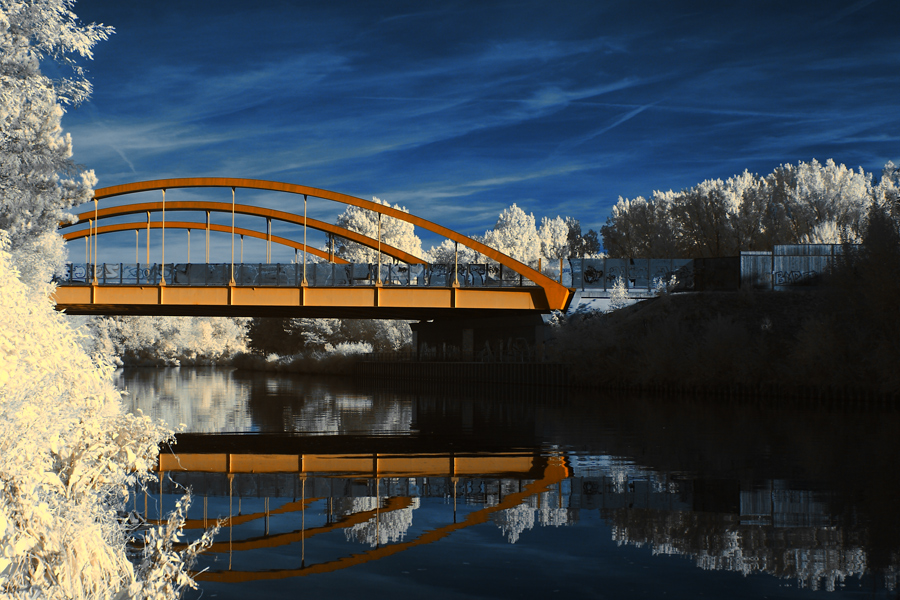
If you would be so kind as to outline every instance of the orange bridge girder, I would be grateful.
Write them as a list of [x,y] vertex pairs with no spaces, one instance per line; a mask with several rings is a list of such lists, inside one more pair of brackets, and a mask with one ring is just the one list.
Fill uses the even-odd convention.
[[425,320],[438,318],[479,317],[547,312],[555,308],[548,305],[542,288],[533,286],[499,288],[469,287],[437,287],[394,285],[371,285],[326,287],[304,286],[254,286],[158,285],[150,284],[128,285],[90,285],[59,285],[54,292],[55,308],[76,315],[227,316],[264,316],[290,318],[341,318]]
[[[238,188],[277,191],[320,198],[366,209],[410,223],[464,245],[524,276],[543,289],[549,308],[561,310],[566,308],[572,293],[569,289],[532,268],[484,244],[452,230],[422,218],[385,205],[344,194],[318,188],[289,183],[239,178],[199,177],[167,179],[130,183],[95,190],[94,196],[96,200],[147,191],[202,187]],[[261,213],[268,213],[273,218],[281,219],[283,215],[290,216],[289,222],[303,224],[303,218],[280,211],[271,211],[267,209],[256,209]],[[424,262],[420,260],[408,260],[397,257],[407,263]],[[91,219],[91,213],[85,213],[78,218]],[[232,204],[214,203],[227,205],[227,212],[232,211]],[[167,210],[176,202],[166,204]],[[327,223],[317,222],[330,227],[336,227]],[[306,218],[307,227],[312,220]],[[341,233],[334,232],[343,237],[348,237]],[[192,210],[207,210],[201,208]]]

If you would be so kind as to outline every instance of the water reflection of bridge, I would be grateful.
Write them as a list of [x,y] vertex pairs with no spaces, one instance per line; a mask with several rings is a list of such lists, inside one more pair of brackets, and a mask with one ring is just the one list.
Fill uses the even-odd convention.
[[[192,485],[201,477],[205,494],[227,491],[229,512],[225,523],[229,536],[228,541],[217,541],[208,549],[209,553],[228,553],[229,570],[200,572],[196,578],[202,581],[238,582],[295,577],[335,571],[390,556],[414,547],[433,543],[467,527],[488,522],[492,515],[516,508],[529,498],[558,486],[571,474],[561,453],[548,455],[533,449],[498,453],[350,454],[265,454],[184,452],[161,454],[157,467],[162,485],[165,473],[170,473],[170,485]],[[396,535],[389,539],[394,542],[383,546],[377,529],[387,517],[419,507],[418,495],[398,493],[390,484],[435,478],[450,484],[454,501],[453,522],[420,533],[409,541],[396,541]],[[305,544],[310,538],[331,532],[364,526],[373,521],[376,528],[374,547],[364,552],[310,565],[305,563]],[[295,496],[299,491],[300,499],[271,510],[266,496],[263,512],[242,514],[238,498],[238,514],[234,514],[235,482],[239,492],[248,481],[240,481],[241,476],[276,475],[285,483],[292,478]],[[517,489],[479,510],[468,511],[457,521],[456,500],[459,480],[472,481],[482,478],[519,481]],[[302,547],[300,568],[246,571],[230,569],[233,553],[298,544]],[[333,480],[368,481],[365,490],[370,495],[374,486],[374,503],[354,503],[335,514]],[[301,514],[301,529],[270,534],[269,523],[272,515]],[[326,524],[306,528],[306,512],[313,504],[328,498]],[[233,540],[232,528],[261,519],[265,522],[265,535]],[[206,513],[205,497],[203,518],[186,522],[187,529],[205,528],[212,524]],[[556,493],[560,503],[563,494]],[[382,481],[386,484],[382,497]]]

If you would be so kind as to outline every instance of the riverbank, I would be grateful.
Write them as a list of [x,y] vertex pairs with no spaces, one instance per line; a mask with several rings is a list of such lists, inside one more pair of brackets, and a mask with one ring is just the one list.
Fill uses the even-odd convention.
[[[741,395],[779,395],[812,399],[870,398],[877,401],[895,398],[900,388],[889,374],[897,357],[872,330],[878,326],[877,318],[843,302],[833,289],[792,292],[702,292],[665,295],[607,314],[578,315],[559,325],[550,352],[555,359],[570,365],[572,385],[640,390],[668,393],[707,393]],[[881,320],[886,332],[895,324]]]
[[366,344],[342,344],[332,350],[319,352],[313,351],[293,355],[283,356],[272,354],[265,356],[259,354],[239,353],[230,358],[230,365],[239,370],[317,375],[351,375],[362,357],[371,352],[371,347]]

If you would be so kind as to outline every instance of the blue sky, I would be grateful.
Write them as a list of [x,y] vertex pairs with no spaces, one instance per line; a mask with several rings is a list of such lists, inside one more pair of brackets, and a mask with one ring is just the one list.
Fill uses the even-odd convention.
[[[782,163],[829,159],[878,174],[886,161],[900,162],[900,33],[900,4],[893,0],[611,1],[281,2],[79,0],[74,8],[82,21],[112,24],[117,33],[95,48],[95,59],[87,65],[94,89],[91,101],[67,113],[62,124],[73,136],[76,162],[96,171],[100,186],[167,177],[234,176],[292,182],[401,204],[414,213],[471,235],[492,227],[500,211],[514,202],[537,216],[572,216],[599,230],[619,196],[649,195],[655,189],[681,189],[711,178],[726,178],[747,169],[764,175]],[[297,200],[281,195],[240,192],[237,200],[290,210]],[[310,215],[330,222],[344,207],[322,202]],[[182,191],[176,199],[199,198],[204,193]],[[205,197],[231,201],[221,189]],[[423,234],[426,248],[440,240]]]

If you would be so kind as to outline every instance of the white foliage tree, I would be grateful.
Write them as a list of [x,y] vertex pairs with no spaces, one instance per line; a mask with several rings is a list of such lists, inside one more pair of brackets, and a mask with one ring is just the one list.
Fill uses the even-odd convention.
[[742,250],[771,250],[773,245],[831,239],[857,240],[865,228],[866,208],[872,200],[891,203],[896,194],[887,167],[881,184],[873,189],[870,174],[852,170],[829,159],[824,165],[814,160],[807,163],[781,165],[765,178],[745,172],[725,180],[709,180],[679,192],[655,192],[651,198],[620,199],[602,230],[605,248],[615,257],[683,257],[734,256]]
[[536,263],[541,254],[541,241],[538,235],[533,214],[527,214],[515,204],[501,212],[493,230],[486,231],[484,238],[485,244],[529,266]]
[[[8,232],[14,260],[19,267],[24,280],[32,285],[43,283],[61,269],[65,256],[62,238],[55,233],[59,221],[69,218],[65,210],[90,199],[96,179],[92,171],[79,173],[71,159],[72,145],[70,136],[62,132],[63,103],[75,105],[89,97],[91,87],[73,56],[90,59],[93,46],[112,32],[112,28],[94,24],[81,26],[72,10],[73,0],[0,0],[0,155],[0,229]],[[72,69],[72,76],[53,81],[40,72],[40,62],[49,58]]]
[[808,233],[802,236],[800,243],[807,244],[836,244],[851,243],[855,244],[860,242],[860,237],[847,227],[841,227],[835,220],[829,220],[818,224]]
[[[0,320],[17,326],[0,328],[0,593],[9,598],[111,598],[120,595],[138,598],[174,597],[179,589],[193,585],[183,556],[171,550],[184,514],[159,529],[149,531],[144,560],[133,566],[126,553],[126,542],[132,534],[132,525],[122,518],[133,485],[151,479],[160,443],[172,433],[144,416],[124,414],[119,393],[111,381],[112,366],[89,357],[79,346],[65,318],[55,311],[44,290],[23,285],[11,260],[6,233],[0,233]],[[211,540],[206,536],[199,546],[193,546],[186,555],[190,556]]]
[[629,304],[629,298],[626,283],[623,277],[618,277],[615,282],[610,292],[609,304],[607,313],[623,308]]
[[561,258],[567,258],[569,255],[569,225],[567,221],[558,216],[554,220],[544,216],[541,221],[541,225],[538,231],[538,236],[540,240],[542,256],[549,260],[557,260]]
[[203,317],[120,316],[89,320],[87,327],[91,333],[92,343],[87,345],[90,352],[105,352],[118,358],[121,363],[132,365],[163,364],[169,365],[194,364],[215,364],[226,360],[236,354],[247,350],[246,336],[249,318]]
[[[420,258],[424,253],[420,238],[416,235],[414,226],[406,221],[381,215],[381,241]],[[379,231],[379,214],[373,211],[349,205],[337,218],[336,225],[362,234],[374,239],[378,239]],[[376,263],[378,258],[376,250],[342,238],[336,238],[336,254],[351,262],[364,263]],[[390,207],[390,203],[373,196],[373,202]],[[406,208],[395,204],[393,208],[408,213]],[[383,255],[381,259],[382,264],[390,262],[390,258]]]
[[796,168],[786,165],[781,168],[794,170],[794,179],[795,185],[790,188],[790,197],[796,229],[801,236],[813,230],[818,225],[833,219],[840,228],[848,228],[857,235],[862,233],[866,212],[871,199],[871,176],[864,173],[861,169],[856,172],[829,159],[823,166],[814,159],[809,163],[800,162]]
[[341,331],[342,323],[340,319],[332,318],[299,318],[291,320],[291,325],[300,335],[305,350],[321,351],[339,344],[344,341]]
[[[474,250],[462,244],[458,244],[451,239],[445,239],[440,245],[434,246],[427,252],[426,257],[430,263],[435,264],[453,265],[455,261],[460,265],[475,264],[482,264],[486,262],[486,257]],[[481,241],[478,236],[470,236],[477,241]]]
[[875,203],[896,219],[900,216],[900,169],[890,160],[884,167],[881,179],[878,184],[873,190],[873,195]]

